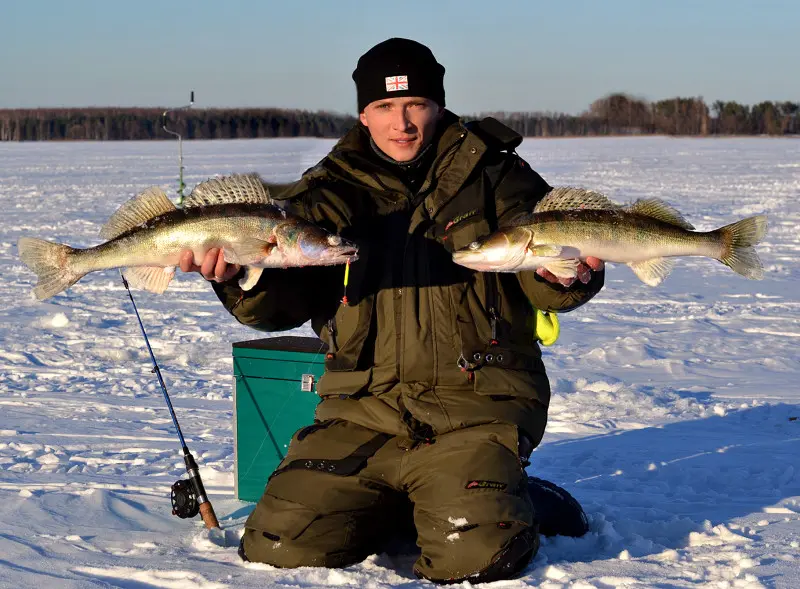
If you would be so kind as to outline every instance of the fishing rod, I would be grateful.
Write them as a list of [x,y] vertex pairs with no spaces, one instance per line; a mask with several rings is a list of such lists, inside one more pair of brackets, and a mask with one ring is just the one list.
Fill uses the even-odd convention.
[[162,129],[169,134],[170,134],[178,138],[179,158],[179,187],[177,192],[179,196],[178,206],[182,206],[184,199],[184,190],[186,186],[183,179],[183,174],[184,168],[183,164],[182,143],[182,137],[180,133],[171,130],[167,128],[167,113],[188,110],[194,104],[194,91],[190,91],[190,104],[181,107],[165,110],[162,115]]
[[155,357],[134,299],[124,274],[120,271],[121,278],[130,299],[150,356],[153,366],[152,372],[156,374],[167,406],[181,444],[185,466],[190,479],[179,480],[172,485],[171,492],[172,514],[183,519],[195,517],[199,512],[206,527],[210,529],[220,527],[212,505],[206,494],[196,461],[187,446],[170,399],[159,367]]

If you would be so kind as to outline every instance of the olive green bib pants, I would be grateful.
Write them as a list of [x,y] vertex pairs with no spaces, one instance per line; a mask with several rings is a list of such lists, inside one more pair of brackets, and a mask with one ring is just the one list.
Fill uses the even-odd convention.
[[409,500],[413,507],[413,520],[421,553],[413,570],[418,576],[439,582],[456,582],[484,572],[479,580],[508,577],[524,567],[539,546],[533,508],[526,490],[526,476],[519,456],[517,427],[506,424],[485,424],[456,430],[421,441],[379,433],[347,421],[336,419],[306,427],[295,434],[285,459],[268,482],[265,493],[246,522],[243,546],[246,559],[282,567],[314,566],[341,567],[362,561],[368,555],[382,552],[408,521],[403,522]]

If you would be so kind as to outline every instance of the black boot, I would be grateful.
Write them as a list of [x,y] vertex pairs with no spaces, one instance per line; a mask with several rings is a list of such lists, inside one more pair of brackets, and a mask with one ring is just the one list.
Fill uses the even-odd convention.
[[589,530],[587,516],[578,501],[564,489],[548,481],[530,476],[528,476],[528,491],[536,513],[539,524],[539,530],[542,535],[549,536],[560,535],[574,537],[581,537]]

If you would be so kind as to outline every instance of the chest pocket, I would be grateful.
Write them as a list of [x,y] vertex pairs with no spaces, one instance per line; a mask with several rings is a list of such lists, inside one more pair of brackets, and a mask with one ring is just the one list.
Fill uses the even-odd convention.
[[441,235],[438,240],[450,253],[466,247],[477,240],[490,234],[491,232],[489,223],[484,217],[482,209],[481,211],[475,211],[469,218],[465,218],[455,223],[451,221],[444,225],[441,230]]
[[497,179],[489,177],[488,171],[484,170],[471,186],[455,198],[437,214],[435,236],[437,240],[451,253],[468,246],[473,242],[488,235],[497,228],[497,216],[495,208],[495,194]]
[[491,199],[484,194],[483,183],[481,183],[472,190],[469,195],[465,194],[460,195],[454,199],[438,213],[434,229],[434,238],[450,253],[468,246],[473,242],[490,234],[491,230],[492,211],[487,211],[487,204]]

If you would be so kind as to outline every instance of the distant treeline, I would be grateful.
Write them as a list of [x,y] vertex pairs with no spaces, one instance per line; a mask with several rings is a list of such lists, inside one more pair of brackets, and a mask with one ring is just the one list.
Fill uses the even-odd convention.
[[166,123],[167,129],[180,133],[184,139],[221,139],[310,136],[315,137],[339,137],[356,122],[356,118],[335,113],[277,109],[198,109],[170,111],[167,120],[163,118],[164,109],[148,108],[41,108],[37,109],[0,109],[0,141],[81,140],[130,140],[175,139],[161,127]]
[[[174,138],[161,127],[166,122],[168,129],[179,133],[186,139],[219,139],[297,137],[340,137],[357,121],[355,117],[336,113],[275,109],[195,109],[170,112],[167,122],[162,117],[163,109],[147,108],[43,108],[31,109],[0,110],[0,141],[79,140],[137,140]],[[700,98],[673,98],[652,103],[623,94],[614,94],[593,102],[587,111],[579,115],[551,113],[505,112],[482,113],[466,119],[492,115],[527,137],[549,137],[627,135],[800,135],[800,102],[763,102],[752,106],[716,100],[710,107]]]
[[715,101],[710,107],[700,98],[687,98],[677,97],[652,103],[623,94],[613,94],[592,103],[587,112],[577,116],[558,114],[522,113],[485,113],[501,120],[526,137],[592,136],[613,135],[689,135],[694,136],[717,135],[800,135],[800,103],[767,101],[751,106],[731,101]]

